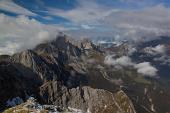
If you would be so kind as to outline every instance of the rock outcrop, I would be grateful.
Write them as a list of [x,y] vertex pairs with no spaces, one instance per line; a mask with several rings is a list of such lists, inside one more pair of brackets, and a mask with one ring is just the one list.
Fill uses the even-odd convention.
[[135,113],[135,110],[132,103],[126,94],[122,91],[117,92],[116,94],[112,94],[111,92],[105,90],[99,89],[94,89],[86,86],[69,89],[58,84],[56,83],[58,82],[51,82],[45,85],[40,88],[40,96],[41,94],[42,98],[46,98],[46,103],[49,103],[60,106],[65,108],[68,107],[79,109],[80,109],[85,112],[90,113]]

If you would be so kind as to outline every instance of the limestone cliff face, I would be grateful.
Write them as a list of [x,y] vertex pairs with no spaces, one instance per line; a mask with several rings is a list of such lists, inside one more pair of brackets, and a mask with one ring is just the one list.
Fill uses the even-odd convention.
[[49,63],[48,63],[46,59],[44,59],[46,58],[39,55],[33,51],[32,50],[28,50],[14,55],[13,55],[11,59],[12,59],[12,62],[16,63],[21,64],[26,67],[28,68],[38,75],[39,78],[43,81],[51,80],[54,77],[58,75],[55,75],[55,71],[59,71],[59,68],[57,64],[58,63],[54,64],[56,66],[56,70],[52,70],[54,69],[50,68],[54,65]]

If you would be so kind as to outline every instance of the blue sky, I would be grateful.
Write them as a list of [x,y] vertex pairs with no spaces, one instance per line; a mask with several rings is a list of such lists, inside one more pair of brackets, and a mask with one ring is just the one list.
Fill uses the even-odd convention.
[[[82,4],[90,3],[98,5],[101,8],[105,9],[106,11],[110,9],[127,10],[140,10],[147,7],[152,7],[157,5],[162,4],[167,7],[169,7],[170,5],[170,1],[168,0],[0,0],[2,5],[6,3],[4,2],[11,2],[11,4],[15,4],[21,7],[22,7],[32,13],[36,14],[36,17],[34,14],[34,16],[30,14],[24,14],[26,15],[36,19],[44,23],[51,24],[63,24],[64,26],[65,22],[67,25],[70,21],[70,25],[72,20],[69,20],[69,18],[64,17],[60,15],[55,14],[51,14],[52,12],[50,9],[60,10],[65,11],[70,11],[82,6]],[[18,13],[14,11],[16,10],[12,10],[9,8],[3,8],[1,5],[0,8],[0,13],[4,13],[11,16],[16,16],[25,13]],[[13,5],[9,6],[7,7],[12,7]],[[97,9],[96,11],[98,11]]]
[[112,37],[118,40],[128,40],[139,41],[143,37],[147,39],[162,35],[170,36],[170,0],[0,0],[0,54],[6,53],[11,54],[17,51],[20,51],[24,49],[31,48],[45,40],[53,39],[60,30],[76,38],[85,37],[91,38],[96,37]]

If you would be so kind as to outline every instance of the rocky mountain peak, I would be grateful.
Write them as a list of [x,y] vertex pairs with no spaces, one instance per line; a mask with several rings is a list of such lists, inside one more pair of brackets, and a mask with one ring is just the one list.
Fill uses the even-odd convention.
[[[80,41],[75,41],[67,36],[65,35],[59,35],[55,40],[45,43],[38,45],[35,49],[31,50],[26,50],[22,52],[15,54],[11,56],[2,56],[1,60],[2,59],[10,59],[6,64],[5,68],[0,62],[0,69],[3,73],[3,75],[0,75],[0,88],[3,89],[9,87],[14,89],[12,91],[18,90],[15,95],[7,95],[0,103],[4,107],[6,102],[10,99],[17,97],[23,98],[21,99],[26,101],[26,94],[33,95],[41,102],[44,104],[50,104],[66,108],[66,109],[70,107],[73,108],[80,109],[84,112],[101,113],[110,113],[114,112],[127,113],[135,113],[133,105],[128,97],[125,93],[121,93],[120,97],[115,95],[107,90],[95,88],[91,88],[89,82],[89,76],[94,76],[96,72],[88,73],[92,70],[88,68],[89,66],[86,60],[82,60],[83,58],[88,59],[90,55],[90,57],[98,57],[98,55],[101,55],[99,50],[97,46],[93,44],[90,40],[86,39]],[[0,96],[8,93],[8,89],[3,91],[5,92],[0,92]],[[5,85],[9,79],[13,83],[11,84]],[[18,88],[18,81],[23,86]],[[124,105],[120,102],[127,103]],[[12,69],[7,66],[10,65]],[[13,80],[10,79],[11,75]],[[87,51],[90,54],[86,54]]]
[[94,44],[88,39],[85,38],[81,40],[81,42],[83,49],[87,50],[94,49]]
[[26,50],[20,53],[14,54],[12,57],[12,61],[16,63],[20,63],[27,67],[33,67],[35,60],[37,62],[38,61],[39,63],[40,59],[36,53],[34,51],[30,50]]

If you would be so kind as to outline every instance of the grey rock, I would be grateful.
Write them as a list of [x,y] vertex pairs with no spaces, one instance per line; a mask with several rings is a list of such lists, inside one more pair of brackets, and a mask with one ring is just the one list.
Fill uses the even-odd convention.
[[57,82],[51,82],[41,87],[40,90],[40,95],[41,95],[43,99],[45,95],[48,95],[47,100],[47,101],[52,102],[54,103],[51,103],[62,107],[69,107],[83,110],[84,112],[99,113],[135,113],[135,110],[133,105],[131,101],[126,94],[122,91],[117,92],[116,94],[112,94],[111,92],[105,90],[99,89],[94,89],[87,86],[68,89],[64,86],[59,85]]

